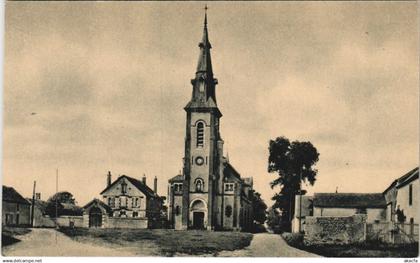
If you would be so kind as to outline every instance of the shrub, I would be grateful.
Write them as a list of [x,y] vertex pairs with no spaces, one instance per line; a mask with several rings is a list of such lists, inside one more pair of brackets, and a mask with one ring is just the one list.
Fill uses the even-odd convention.
[[303,239],[304,235],[301,233],[292,233],[284,232],[282,235],[283,239],[291,246],[295,247],[299,247],[303,246]]

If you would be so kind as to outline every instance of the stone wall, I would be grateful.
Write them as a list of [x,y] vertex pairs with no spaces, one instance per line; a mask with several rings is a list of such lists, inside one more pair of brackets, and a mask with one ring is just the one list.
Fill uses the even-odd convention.
[[346,244],[361,243],[366,240],[366,215],[360,215],[362,214],[345,217],[306,217],[304,242],[308,245],[313,244]]
[[143,218],[117,218],[109,217],[108,219],[107,217],[107,222],[105,228],[134,228],[147,229],[148,227],[148,220]]
[[56,217],[56,221],[58,225],[58,226],[67,227],[84,227],[84,220],[83,216],[61,216],[57,218]]

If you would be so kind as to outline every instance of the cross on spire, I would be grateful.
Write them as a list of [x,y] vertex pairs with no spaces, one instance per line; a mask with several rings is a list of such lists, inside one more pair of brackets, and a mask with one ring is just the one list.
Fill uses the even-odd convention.
[[206,28],[207,24],[207,10],[209,9],[206,3],[204,8],[205,12],[205,16],[204,25]]

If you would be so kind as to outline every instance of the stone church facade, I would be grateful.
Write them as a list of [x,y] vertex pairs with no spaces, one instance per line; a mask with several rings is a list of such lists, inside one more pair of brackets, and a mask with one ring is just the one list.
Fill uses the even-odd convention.
[[252,202],[253,188],[253,178],[242,178],[229,161],[223,154],[223,146],[224,142],[220,134],[220,119],[222,115],[217,105],[216,96],[216,86],[218,82],[213,73],[210,51],[211,47],[208,36],[207,15],[205,17],[203,37],[199,45],[200,51],[195,78],[190,81],[193,87],[191,100],[184,109],[186,113],[186,126],[185,149],[183,172],[169,180],[168,195],[168,219],[172,227],[176,229],[245,230],[251,227],[253,220]]

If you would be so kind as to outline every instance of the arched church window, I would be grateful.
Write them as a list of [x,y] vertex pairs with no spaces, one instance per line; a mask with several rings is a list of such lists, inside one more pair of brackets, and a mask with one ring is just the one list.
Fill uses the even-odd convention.
[[201,179],[197,179],[196,182],[196,192],[202,192],[204,188],[204,181]]
[[197,147],[203,147],[204,143],[204,123],[200,121],[200,122],[197,123],[197,137],[196,135],[197,141]]

